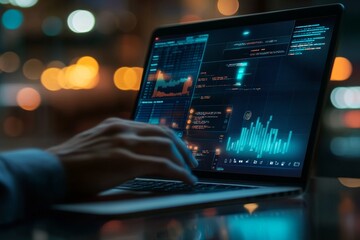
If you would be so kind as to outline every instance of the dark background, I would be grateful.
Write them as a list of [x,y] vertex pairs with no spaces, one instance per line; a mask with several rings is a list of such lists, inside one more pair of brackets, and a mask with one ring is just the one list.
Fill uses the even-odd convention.
[[[59,142],[82,130],[89,128],[109,116],[129,117],[137,92],[136,90],[122,90],[114,85],[114,72],[121,67],[142,67],[151,33],[154,28],[160,25],[227,17],[219,11],[226,7],[230,16],[337,2],[342,2],[346,8],[341,29],[339,48],[336,56],[348,58],[352,65],[352,75],[344,81],[330,81],[326,106],[321,123],[320,143],[317,159],[317,174],[328,176],[347,176],[356,177],[360,176],[360,90],[349,92],[346,96],[354,100],[351,109],[336,109],[330,99],[330,95],[335,88],[360,86],[360,51],[358,45],[360,41],[360,2],[356,0],[338,1],[315,0],[311,1],[285,0],[218,0],[185,0],[181,1],[123,0],[103,0],[51,1],[39,0],[33,7],[23,8],[16,5],[16,0],[0,0],[0,32],[2,36],[0,41],[0,142],[1,150],[15,149],[22,147],[46,147]],[[93,89],[61,89],[57,91],[51,91],[44,87],[40,80],[41,73],[49,67],[49,63],[55,60],[60,61],[66,66],[73,64],[82,56],[91,56],[99,63],[98,83]],[[84,9],[92,12],[95,17],[95,27],[89,32],[80,34],[72,32],[67,25],[68,14],[77,9]],[[10,9],[17,9],[23,16],[23,21],[17,29],[8,29],[4,23],[4,14]],[[16,100],[23,88],[34,89],[22,100],[31,105],[34,97],[40,97],[41,101],[39,106],[30,111],[22,109],[27,108]],[[51,32],[56,30],[56,24],[49,27],[47,34],[43,29],[47,27],[45,23],[49,17],[56,17],[57,23],[62,26],[58,33]],[[39,69],[26,67],[31,59],[39,65]],[[120,79],[125,83],[132,80],[134,75],[126,75]]]

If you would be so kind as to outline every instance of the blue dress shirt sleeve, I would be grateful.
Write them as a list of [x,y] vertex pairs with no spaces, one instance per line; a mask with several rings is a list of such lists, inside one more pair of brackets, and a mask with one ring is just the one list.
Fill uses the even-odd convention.
[[59,160],[53,155],[47,152],[37,149],[26,149],[0,153],[0,223],[8,223],[22,218],[30,214],[35,213],[51,204],[64,198],[65,194],[65,179],[64,170]]

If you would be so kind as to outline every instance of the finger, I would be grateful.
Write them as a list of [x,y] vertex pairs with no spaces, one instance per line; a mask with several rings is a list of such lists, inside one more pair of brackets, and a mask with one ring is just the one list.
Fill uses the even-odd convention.
[[198,166],[198,162],[194,157],[192,153],[188,148],[184,141],[176,135],[174,131],[168,128],[167,131],[170,136],[175,142],[175,143],[183,156],[185,160],[189,165],[193,167],[197,167]]
[[114,140],[109,140],[114,143],[115,143],[115,147],[125,148],[133,152],[138,154],[169,159],[176,164],[182,167],[189,168],[185,161],[182,155],[179,151],[176,145],[169,139],[164,137],[154,136],[142,136],[140,137],[133,134],[118,134],[120,135],[114,136]]
[[198,166],[198,163],[183,141],[170,129],[164,126],[154,125],[149,124],[145,123],[132,121],[116,118],[110,118],[104,121],[104,133],[114,133],[126,131],[138,131],[140,136],[163,136],[168,138],[172,140],[175,144],[178,150],[187,164],[194,167]]
[[142,126],[139,135],[143,136],[147,136],[158,135],[166,137],[172,140],[178,149],[187,164],[193,167],[199,166],[197,161],[193,156],[189,149],[188,149],[186,145],[175,133],[175,132],[170,129],[166,127],[160,126],[149,127],[145,128]]
[[197,178],[189,171],[175,164],[167,159],[163,158],[159,158],[147,157],[146,161],[144,165],[144,170],[143,174],[146,175],[154,175],[165,178],[170,179],[174,179],[179,180],[192,185],[193,184],[197,182]]

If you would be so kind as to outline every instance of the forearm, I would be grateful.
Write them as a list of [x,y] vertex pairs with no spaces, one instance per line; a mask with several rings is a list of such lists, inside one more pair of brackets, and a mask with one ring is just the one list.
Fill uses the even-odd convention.
[[27,149],[15,151],[0,153],[0,222],[5,223],[14,221],[48,206],[50,204],[64,198],[65,192],[65,187],[64,172],[61,164],[56,157],[44,151],[36,149]]

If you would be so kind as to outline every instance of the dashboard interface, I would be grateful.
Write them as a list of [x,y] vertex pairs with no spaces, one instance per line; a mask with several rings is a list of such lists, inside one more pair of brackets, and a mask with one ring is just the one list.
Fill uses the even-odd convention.
[[196,170],[235,173],[293,177],[299,177],[301,174],[317,104],[335,18],[331,17],[315,18],[260,24],[166,36],[154,36],[135,113],[135,120],[153,124],[167,125],[183,138],[199,163]]

